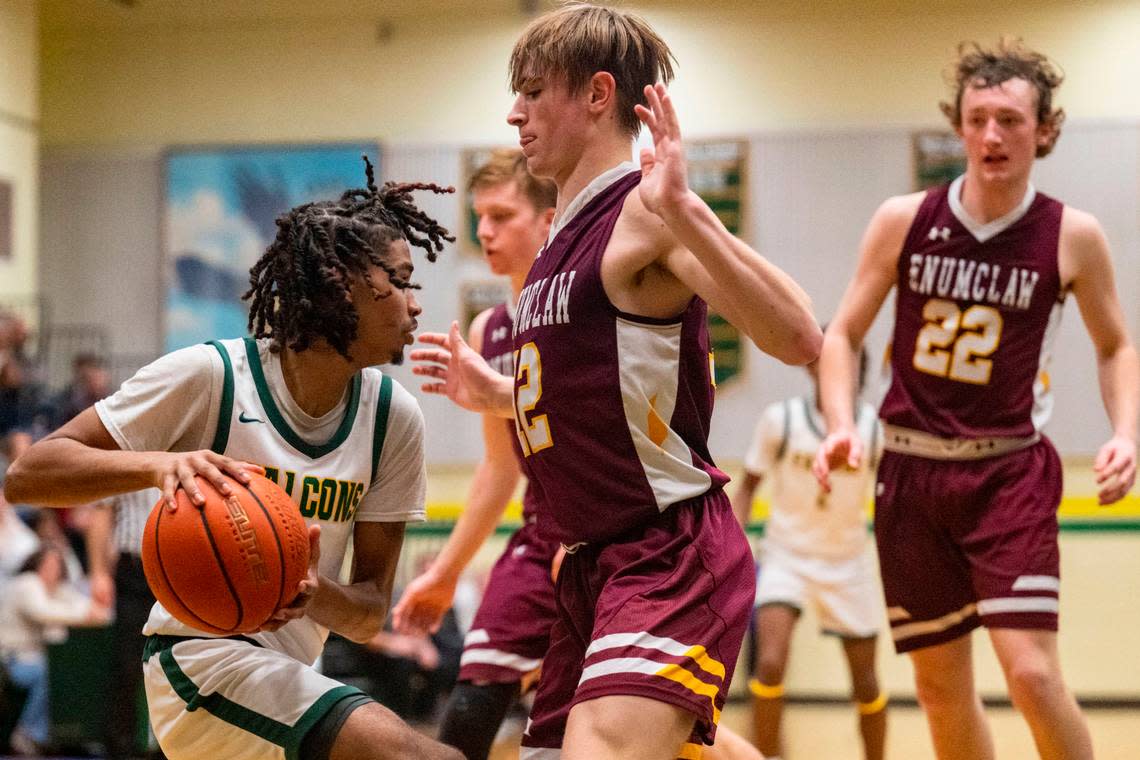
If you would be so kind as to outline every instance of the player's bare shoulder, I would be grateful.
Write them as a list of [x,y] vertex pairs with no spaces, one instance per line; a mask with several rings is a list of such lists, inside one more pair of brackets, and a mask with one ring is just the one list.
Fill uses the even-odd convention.
[[473,318],[471,323],[468,328],[467,341],[470,346],[477,352],[481,351],[483,346],[485,329],[487,324],[495,309],[495,306],[482,311]]
[[638,192],[630,192],[626,198],[603,257],[602,266],[603,284],[612,302],[622,310],[653,316],[673,315],[681,309],[693,295],[665,265],[665,258],[681,246],[660,216],[647,209]]
[[1058,250],[1058,264],[1063,287],[1068,290],[1073,284],[1074,280],[1090,270],[1105,266],[1111,266],[1108,242],[1104,231],[1098,219],[1090,213],[1067,205],[1063,209]]
[[632,192],[627,195],[606,252],[607,257],[614,255],[620,257],[636,269],[641,269],[661,258],[677,245],[676,239],[661,217],[649,210],[645,205],[638,192]]
[[889,274],[893,278],[898,259],[912,224],[926,195],[925,191],[887,198],[878,208],[872,216],[865,230],[860,247],[860,256],[864,264],[869,264],[874,268]]

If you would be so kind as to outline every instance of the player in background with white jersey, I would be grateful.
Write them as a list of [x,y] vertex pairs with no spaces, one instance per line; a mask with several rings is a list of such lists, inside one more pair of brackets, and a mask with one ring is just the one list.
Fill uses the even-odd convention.
[[[144,673],[151,722],[163,751],[170,760],[286,760],[405,760],[412,758],[459,760],[459,752],[423,737],[358,690],[323,676],[313,668],[330,630],[360,643],[373,637],[385,621],[406,521],[424,520],[423,418],[413,397],[373,365],[401,361],[421,310],[413,295],[411,243],[425,250],[432,261],[450,236],[411,202],[411,190],[444,190],[433,185],[375,185],[371,164],[367,164],[368,189],[350,190],[337,200],[304,204],[277,218],[277,237],[251,270],[250,338],[210,342],[169,353],[139,371],[122,388],[29,449],[11,466],[5,488],[10,499],[61,507],[153,486],[162,490],[165,509],[175,509],[174,491],[182,487],[195,506],[204,503],[195,475],[210,481],[225,496],[232,490],[223,474],[247,483],[250,471],[263,471],[289,493],[310,526],[311,564],[295,600],[255,634],[217,637],[184,625],[155,603],[145,627]],[[347,586],[337,582],[350,538],[354,546],[353,573]]]
[[[826,430],[819,405],[818,361],[805,366],[812,380],[812,393],[768,405],[763,411],[744,460],[744,472],[732,495],[734,510],[743,527],[747,525],[755,493],[764,481],[769,483],[769,514],[760,551],[755,620],[758,647],[750,689],[753,696],[753,718],[756,744],[769,760],[778,760],[782,754],[781,726],[785,675],[792,632],[804,607],[812,606],[820,619],[822,632],[840,638],[849,667],[866,760],[883,760],[885,743],[887,696],[880,688],[875,669],[876,640],[885,619],[876,565],[868,552],[866,511],[881,447],[881,433],[874,408],[859,401],[856,428],[867,456],[859,468],[835,473],[830,494],[823,491],[813,476],[811,467]],[[860,390],[867,370],[866,351],[860,355]]]
[[886,452],[879,466],[875,513],[876,541],[895,649],[911,653],[918,695],[940,760],[987,760],[994,757],[993,742],[974,686],[970,630],[986,625],[1015,707],[1025,716],[1041,758],[1086,760],[1094,755],[1087,725],[1062,676],[1057,647],[1059,568],[1057,510],[1062,494],[1060,457],[1041,431],[1051,409],[1046,369],[1063,301],[1072,293],[1095,349],[1101,394],[1113,432],[1093,464],[1102,505],[1120,500],[1134,484],[1140,368],[1117,293],[1108,243],[1095,217],[1037,192],[1029,181],[1035,158],[1048,155],[1058,138],[1063,115],[1051,99],[1062,78],[1048,58],[1006,38],[994,50],[963,44],[954,71],[956,93],[942,108],[965,145],[966,173],[949,185],[886,200],[865,231],[857,271],[827,331],[821,362],[822,401],[830,432],[816,459],[816,474],[826,489],[830,469],[861,465],[865,455],[852,415],[856,352],[890,289],[898,287],[891,352],[892,382],[881,407]]

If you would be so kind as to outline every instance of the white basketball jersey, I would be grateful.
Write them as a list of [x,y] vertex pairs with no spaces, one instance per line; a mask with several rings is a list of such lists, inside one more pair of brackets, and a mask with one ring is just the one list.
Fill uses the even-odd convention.
[[813,402],[801,396],[769,406],[763,413],[745,461],[746,470],[768,480],[770,485],[770,512],[765,531],[765,544],[776,550],[783,549],[810,556],[831,560],[848,559],[862,554],[867,538],[865,513],[881,445],[875,410],[867,403],[859,404],[856,426],[863,443],[865,455],[858,471],[838,470],[831,473],[832,492],[824,493],[810,470],[816,453],[825,436],[825,425]]
[[[247,338],[210,343],[220,352],[225,368],[225,378],[212,451],[263,466],[268,477],[278,483],[298,506],[307,523],[320,525],[320,575],[337,579],[353,529],[355,512],[374,479],[383,449],[393,382],[376,368],[366,368],[352,379],[343,422],[327,442],[318,446],[307,442],[290,427],[270,392],[256,341]],[[260,633],[249,636],[265,646],[284,652],[311,665],[321,653],[328,631],[306,615],[271,633]],[[155,605],[143,633],[201,637],[205,634],[174,619],[159,603]]]

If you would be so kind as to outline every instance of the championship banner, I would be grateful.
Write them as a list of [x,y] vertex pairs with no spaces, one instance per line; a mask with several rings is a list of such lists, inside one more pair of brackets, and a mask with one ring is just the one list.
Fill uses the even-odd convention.
[[336,200],[346,189],[366,187],[363,153],[368,155],[380,178],[379,145],[374,143],[176,149],[168,153],[165,160],[164,257],[166,288],[164,352],[216,338],[232,338],[247,335],[247,306],[240,298],[249,286],[249,270],[276,236],[275,217],[295,206],[313,200]]
[[923,131],[912,134],[913,175],[915,192],[952,181],[965,172],[966,166],[965,154],[960,140],[956,134],[946,131]]
[[[748,178],[748,143],[744,140],[696,140],[685,143],[690,187],[710,206],[730,232],[743,237],[747,218]],[[714,382],[718,387],[740,375],[743,370],[745,353],[739,331],[721,316],[710,311],[708,321],[710,348],[714,356]]]

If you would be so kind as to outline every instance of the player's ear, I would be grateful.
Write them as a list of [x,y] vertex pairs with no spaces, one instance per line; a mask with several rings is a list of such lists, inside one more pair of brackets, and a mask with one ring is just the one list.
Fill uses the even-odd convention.
[[616,101],[616,81],[611,73],[603,71],[594,73],[588,84],[588,90],[589,96],[588,101],[589,109],[592,113],[599,114],[603,112]]

